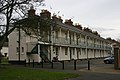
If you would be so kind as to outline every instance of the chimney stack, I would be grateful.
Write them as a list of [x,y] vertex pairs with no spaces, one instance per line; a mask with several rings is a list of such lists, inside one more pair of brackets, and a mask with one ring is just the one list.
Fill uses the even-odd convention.
[[50,12],[46,10],[42,10],[40,14],[42,18],[47,19],[51,19],[51,13]]
[[92,33],[92,30],[87,27],[84,27],[83,31],[84,29],[84,31]]
[[82,30],[82,26],[78,24],[75,24],[74,26],[79,29]]
[[33,7],[33,5],[30,9],[29,11],[28,9],[28,17],[36,16],[35,15],[35,11]]
[[72,23],[71,19],[67,20],[65,20],[65,24],[73,26],[73,21]]
[[60,16],[56,17],[58,16],[54,15],[53,14],[52,18],[55,22],[56,21],[63,23],[61,22],[63,21]]

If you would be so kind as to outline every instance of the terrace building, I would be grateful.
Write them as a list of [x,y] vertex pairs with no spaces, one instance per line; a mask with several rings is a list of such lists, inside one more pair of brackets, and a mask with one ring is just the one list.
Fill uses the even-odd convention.
[[[109,56],[111,53],[111,48],[112,50],[111,44],[109,41],[101,37],[100,36],[97,32],[93,32],[89,29],[88,28],[82,29],[82,26],[78,24],[74,25],[73,26],[73,22],[70,19],[65,21],[63,24],[63,20],[59,17],[56,17],[54,14],[52,17],[50,12],[46,10],[42,10],[41,15],[37,17],[40,17],[49,18],[53,21],[54,21],[56,25],[53,27],[54,26],[50,26],[50,31],[48,35],[44,36],[42,36],[41,40],[39,40],[33,37],[26,35],[26,34],[21,28],[20,31],[20,52],[18,42],[19,38],[18,36],[19,34],[18,29],[16,29],[10,34],[9,39],[9,62],[14,63],[12,62],[16,62],[20,59],[21,63],[22,62],[26,60],[28,63],[29,59],[30,61],[34,60],[34,61],[39,63],[42,59],[45,61],[54,61],[73,60],[87,59],[96,58],[100,58]],[[28,11],[28,16],[36,16],[35,14],[35,10],[32,9]]]

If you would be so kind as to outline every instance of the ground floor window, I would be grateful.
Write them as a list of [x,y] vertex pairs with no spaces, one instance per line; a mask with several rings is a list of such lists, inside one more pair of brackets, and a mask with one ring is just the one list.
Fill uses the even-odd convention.
[[19,52],[19,48],[17,46],[16,48],[16,53],[18,53]]
[[24,47],[22,47],[22,52],[24,52]]
[[56,47],[56,54],[58,57],[58,47]]
[[68,53],[68,48],[66,46],[65,51],[65,55],[69,54]]

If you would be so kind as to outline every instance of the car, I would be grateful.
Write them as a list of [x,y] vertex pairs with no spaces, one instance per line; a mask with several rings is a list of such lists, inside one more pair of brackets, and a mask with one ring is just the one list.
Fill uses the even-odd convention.
[[106,58],[105,57],[104,62],[106,64],[110,64],[114,63],[114,56],[110,56]]

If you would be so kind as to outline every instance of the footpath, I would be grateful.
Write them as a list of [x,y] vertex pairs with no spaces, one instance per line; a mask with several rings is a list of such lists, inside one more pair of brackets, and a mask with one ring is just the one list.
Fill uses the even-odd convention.
[[78,69],[75,73],[79,74],[80,76],[76,78],[66,79],[67,80],[120,80],[120,70],[115,70],[114,67],[110,67],[112,66],[108,67],[91,67],[91,70],[87,70],[87,68],[79,70]]

